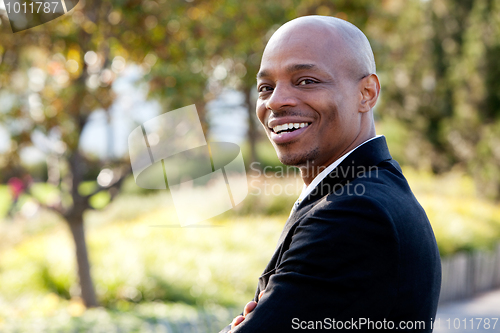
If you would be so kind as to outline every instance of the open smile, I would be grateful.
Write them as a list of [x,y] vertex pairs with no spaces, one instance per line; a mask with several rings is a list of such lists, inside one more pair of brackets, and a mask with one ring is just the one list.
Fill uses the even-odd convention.
[[287,143],[295,139],[308,129],[308,128],[311,123],[305,122],[299,123],[287,123],[279,125],[273,126],[275,127],[270,128],[270,136],[271,140],[277,144],[282,144]]

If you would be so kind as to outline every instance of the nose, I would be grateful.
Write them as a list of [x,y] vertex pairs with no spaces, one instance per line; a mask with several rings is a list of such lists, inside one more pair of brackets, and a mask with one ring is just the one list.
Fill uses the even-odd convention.
[[297,97],[293,94],[292,87],[285,84],[280,84],[278,83],[273,90],[271,95],[266,102],[266,108],[275,111],[279,111],[285,109],[288,107],[292,107],[297,105]]

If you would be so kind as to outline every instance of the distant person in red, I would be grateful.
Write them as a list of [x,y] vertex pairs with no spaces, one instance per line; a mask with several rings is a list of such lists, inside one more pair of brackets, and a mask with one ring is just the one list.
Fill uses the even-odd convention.
[[24,184],[22,180],[16,177],[13,177],[8,180],[7,184],[8,184],[11,191],[14,202],[15,203],[18,199],[20,195],[24,190]]
[[9,210],[7,215],[11,217],[14,213],[15,208],[19,198],[24,191],[28,188],[30,183],[32,182],[30,175],[26,175],[21,179],[17,177],[12,177],[8,180],[7,184],[9,187],[12,197],[12,202]]

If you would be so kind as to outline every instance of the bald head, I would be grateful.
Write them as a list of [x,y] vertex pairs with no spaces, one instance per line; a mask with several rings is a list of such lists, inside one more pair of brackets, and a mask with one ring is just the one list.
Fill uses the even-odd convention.
[[264,57],[269,50],[273,50],[285,47],[292,40],[306,36],[304,43],[304,49],[310,48],[308,44],[317,44],[319,40],[321,44],[321,48],[317,51],[325,53],[326,57],[332,55],[331,59],[337,63],[342,69],[346,70],[348,75],[356,79],[372,74],[376,73],[376,67],[373,52],[367,38],[360,29],[348,22],[334,17],[322,16],[303,16],[288,22],[279,28],[273,35],[269,41],[264,52]]

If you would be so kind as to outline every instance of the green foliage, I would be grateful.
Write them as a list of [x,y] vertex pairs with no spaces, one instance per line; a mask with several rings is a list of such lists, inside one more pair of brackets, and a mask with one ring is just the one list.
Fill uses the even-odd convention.
[[80,195],[85,196],[89,195],[94,192],[98,189],[98,186],[97,181],[84,181],[80,183],[78,187],[78,191]]
[[[476,180],[480,195],[498,199],[500,193],[500,179],[496,171],[500,162],[500,155],[497,148],[500,122],[500,108],[498,92],[498,60],[500,45],[500,20],[498,16],[500,0],[432,0],[428,1],[407,1],[404,9],[399,7],[400,13],[397,23],[397,32],[386,39],[384,57],[379,63],[383,94],[378,109],[382,118],[398,118],[411,136],[406,161],[414,166],[430,166],[433,172],[444,172],[459,164]],[[374,25],[372,35],[368,27],[368,35],[376,38],[387,32]]]
[[[411,149],[412,145],[412,135],[404,124],[396,119],[388,117],[384,117],[383,121],[376,121],[376,130],[378,134],[383,134],[386,138],[391,155],[400,165],[409,165],[415,157],[415,151]],[[425,163],[420,163],[420,167],[425,167]]]
[[[260,233],[271,235],[266,230],[271,228],[278,233],[279,224],[242,218],[225,221],[224,227],[196,228],[161,227],[162,223],[172,226],[177,220],[170,210],[161,210],[149,214],[134,223],[126,225],[119,223],[90,234],[93,240],[89,244],[93,254],[94,272],[98,295],[104,305],[113,306],[119,299],[133,302],[161,300],[203,305],[214,303],[228,306],[244,303],[253,294],[255,286],[252,279],[240,270],[234,270],[231,263],[243,260],[248,270],[258,275],[265,265],[265,259],[261,255],[255,256],[248,249],[259,244],[270,255],[275,245],[265,237],[259,238]],[[152,228],[151,224],[160,225]]]
[[2,219],[7,213],[10,207],[12,200],[12,198],[9,187],[5,185],[0,185],[0,219]]
[[432,224],[441,255],[444,256],[463,251],[491,250],[498,242],[500,238],[500,207],[486,200],[478,199],[478,192],[471,177],[465,176],[462,172],[455,170],[440,177],[434,177],[431,172],[419,171],[404,167],[404,172],[417,198],[424,208]]
[[101,209],[105,207],[109,204],[111,200],[111,196],[109,192],[107,191],[101,191],[96,194],[90,197],[89,202],[90,206],[95,209]]
[[38,182],[31,185],[30,190],[31,195],[39,202],[48,206],[53,205],[57,203],[59,199],[60,193],[59,189],[55,186],[51,184],[47,183]]
[[61,276],[54,276],[54,270],[50,269],[46,264],[47,263],[42,263],[38,270],[40,273],[40,278],[43,284],[43,288],[54,293],[60,297],[65,299],[69,299],[70,295],[69,291],[71,284],[71,280],[69,276],[65,274]]

